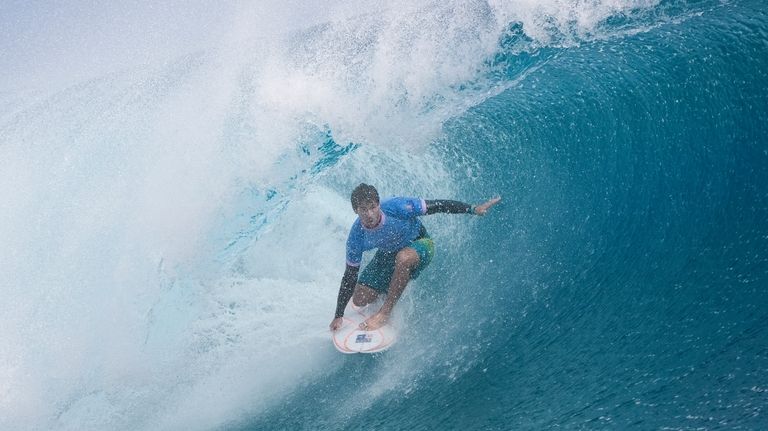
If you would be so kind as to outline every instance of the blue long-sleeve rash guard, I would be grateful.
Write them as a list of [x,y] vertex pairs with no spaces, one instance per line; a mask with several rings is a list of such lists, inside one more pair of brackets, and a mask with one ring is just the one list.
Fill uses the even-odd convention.
[[381,217],[379,224],[373,228],[367,228],[362,225],[360,217],[354,222],[348,236],[346,258],[348,266],[360,266],[363,252],[372,249],[378,249],[389,252],[394,252],[403,248],[419,237],[420,232],[423,228],[418,216],[426,214],[427,205],[424,199],[400,197],[396,197],[385,200],[380,203]]
[[418,218],[419,216],[437,213],[471,213],[474,208],[470,205],[462,202],[450,200],[426,200],[418,198],[400,197],[393,197],[380,202],[381,214],[381,220],[376,227],[369,229],[363,226],[359,218],[353,223],[347,241],[347,249],[346,256],[347,266],[341,283],[335,316],[341,317],[354,290],[362,257],[364,251],[378,249],[391,252],[395,252],[407,246],[414,240],[420,237],[427,236],[426,230]]

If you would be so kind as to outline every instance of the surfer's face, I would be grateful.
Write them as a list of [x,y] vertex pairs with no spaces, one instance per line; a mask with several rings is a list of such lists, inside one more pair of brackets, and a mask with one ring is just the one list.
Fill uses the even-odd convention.
[[371,201],[369,202],[363,202],[356,208],[355,212],[359,217],[363,226],[370,229],[376,227],[379,223],[381,218],[381,214],[379,202],[375,201]]

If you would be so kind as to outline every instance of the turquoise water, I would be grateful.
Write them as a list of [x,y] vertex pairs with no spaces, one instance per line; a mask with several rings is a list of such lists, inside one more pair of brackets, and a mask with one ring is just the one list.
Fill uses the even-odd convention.
[[[446,136],[437,145],[452,165],[465,166],[469,156],[483,171],[469,178],[458,168],[461,197],[475,197],[491,190],[505,197],[504,207],[477,225],[469,242],[456,248],[424,284],[449,286],[436,303],[449,308],[439,319],[459,319],[454,333],[435,336],[436,357],[405,386],[341,417],[335,395],[345,387],[337,381],[347,377],[354,386],[364,386],[385,359],[347,360],[344,368],[241,429],[283,428],[388,429],[761,429],[766,427],[767,326],[768,224],[768,90],[765,7],[755,2],[685,5],[678,13],[687,16],[617,40],[593,41],[553,53],[548,61],[514,86],[446,123]],[[430,316],[418,316],[418,325],[400,347],[429,344],[436,321]],[[521,73],[515,62],[537,62],[512,56],[504,79],[516,79]],[[428,293],[414,293],[421,299],[433,302]]]
[[[202,430],[339,429],[766,429],[768,421],[768,9],[761,1],[500,3],[482,2],[377,4],[372,12],[343,1],[326,9],[297,1],[292,12],[269,4],[218,13],[217,39],[156,63],[127,69],[116,59],[110,72],[43,90],[14,84],[0,97],[0,195],[7,204],[0,210],[2,314],[0,427],[12,429],[198,429]],[[477,201],[500,194],[504,201],[483,219],[438,214],[423,219],[436,242],[437,256],[398,304],[399,343],[383,355],[338,355],[327,336],[343,265],[344,241],[354,216],[348,206],[348,191],[361,181],[376,184],[382,193]],[[271,25],[254,25],[269,16]]]

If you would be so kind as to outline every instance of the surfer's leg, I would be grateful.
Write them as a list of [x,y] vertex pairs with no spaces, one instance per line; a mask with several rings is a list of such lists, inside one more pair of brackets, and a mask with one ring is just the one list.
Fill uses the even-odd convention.
[[390,282],[386,298],[379,312],[368,319],[360,326],[364,329],[376,329],[387,323],[390,315],[394,306],[402,294],[407,284],[410,279],[411,273],[418,265],[420,261],[419,255],[416,250],[410,247],[405,247],[397,253],[395,261],[395,267]]
[[357,284],[354,291],[352,300],[354,305],[360,307],[367,305],[376,300],[379,294],[377,290],[362,284]]
[[418,265],[420,260],[418,253],[414,248],[409,247],[405,247],[397,253],[395,261],[395,266],[389,286],[387,297],[382,307],[381,311],[388,316],[391,312],[395,304],[402,294],[407,284],[410,279],[411,273]]
[[395,263],[396,253],[392,252],[382,252],[380,249],[374,256],[370,263],[361,271],[355,293],[358,299],[363,300],[365,299],[358,295],[364,295],[371,299],[365,303],[371,303],[378,295],[385,294],[388,288]]

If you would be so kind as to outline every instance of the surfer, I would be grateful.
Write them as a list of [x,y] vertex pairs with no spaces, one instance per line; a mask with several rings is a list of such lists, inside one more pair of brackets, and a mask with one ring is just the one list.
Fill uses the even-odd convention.
[[[364,306],[371,303],[380,295],[387,295],[379,311],[359,325],[361,330],[375,330],[388,323],[392,310],[410,279],[415,279],[430,262],[434,254],[434,244],[418,216],[438,213],[485,215],[489,208],[502,200],[497,197],[475,206],[452,200],[426,200],[418,198],[394,197],[380,201],[377,190],[369,184],[359,184],[351,194],[352,208],[358,216],[351,229],[346,244],[346,267],[339,291],[335,316],[330,325],[330,330],[335,331],[341,327],[344,311],[351,297],[355,306]],[[363,251],[378,249],[372,260],[358,278]]]

